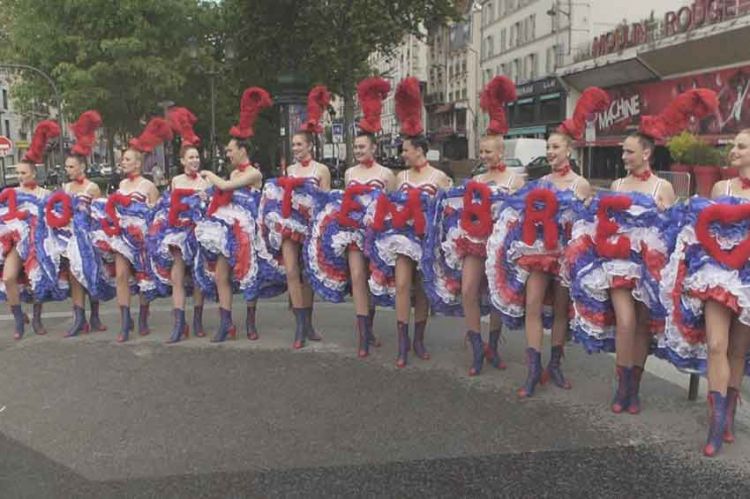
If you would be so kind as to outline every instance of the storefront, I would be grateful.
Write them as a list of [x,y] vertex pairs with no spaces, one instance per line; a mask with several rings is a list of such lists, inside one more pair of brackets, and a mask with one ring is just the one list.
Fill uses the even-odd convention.
[[[584,147],[589,165],[584,171],[593,178],[610,179],[624,175],[621,144],[627,134],[637,129],[643,115],[657,115],[679,94],[689,89],[700,87],[715,90],[719,96],[720,107],[716,114],[691,124],[690,131],[716,146],[727,142],[741,129],[750,127],[750,38],[750,0],[712,0],[701,2],[664,14],[661,22],[647,21],[620,26],[614,31],[595,38],[575,63],[561,69],[561,79],[579,92],[589,86],[598,86],[610,93],[611,103],[608,109],[594,118],[595,135],[577,145]],[[667,169],[672,161],[663,143],[656,151],[655,164],[656,169]]]
[[517,86],[517,101],[508,105],[508,120],[510,128],[505,137],[513,137],[546,138],[549,132],[553,130],[565,119],[567,92],[558,78],[553,77]]
[[[611,104],[605,112],[597,115],[595,120],[596,140],[591,144],[586,144],[594,147],[594,164],[592,168],[592,176],[596,178],[609,178],[614,169],[615,176],[623,171],[617,171],[617,164],[621,164],[620,158],[621,150],[619,146],[629,132],[637,129],[643,115],[657,115],[679,94],[691,88],[708,88],[716,91],[719,98],[719,108],[716,114],[697,122],[693,122],[689,130],[709,142],[718,145],[728,142],[739,130],[750,127],[750,64],[736,67],[660,81],[616,86],[607,89],[611,99]],[[668,154],[662,149],[657,156],[656,167],[666,168],[669,163]]]

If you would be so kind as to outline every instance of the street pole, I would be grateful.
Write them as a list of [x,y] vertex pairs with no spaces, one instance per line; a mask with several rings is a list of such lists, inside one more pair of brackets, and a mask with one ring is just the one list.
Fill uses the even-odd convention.
[[211,118],[209,154],[210,168],[213,172],[215,168],[216,138],[215,133],[215,82],[216,70],[209,72],[210,80],[210,106],[211,110],[210,114]]

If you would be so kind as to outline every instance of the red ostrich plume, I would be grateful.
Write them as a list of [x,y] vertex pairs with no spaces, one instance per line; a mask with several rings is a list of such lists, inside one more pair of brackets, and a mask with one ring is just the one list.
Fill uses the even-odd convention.
[[591,119],[595,113],[604,111],[609,105],[610,101],[609,95],[603,90],[597,87],[587,87],[583,92],[578,100],[572,117],[567,119],[558,127],[557,131],[570,137],[577,140],[581,138],[586,125],[586,121]]
[[508,130],[508,125],[505,114],[505,104],[517,100],[516,88],[513,82],[505,76],[496,76],[487,84],[480,96],[480,106],[485,112],[489,114],[490,122],[485,133],[489,135],[504,135]]
[[363,80],[357,85],[357,93],[363,117],[359,122],[359,128],[365,132],[374,134],[382,130],[381,121],[382,103],[389,93],[391,86],[389,82],[379,77],[371,77]]
[[148,153],[152,151],[158,146],[164,142],[173,138],[172,128],[165,118],[155,117],[150,120],[142,133],[139,137],[131,139],[129,145],[134,149],[143,153]]
[[422,100],[419,80],[414,77],[408,77],[400,82],[397,88],[395,96],[395,112],[401,124],[401,133],[408,137],[412,137],[420,135],[423,131],[422,116]]
[[308,95],[307,106],[307,110],[308,118],[305,124],[303,125],[302,130],[311,133],[321,133],[323,130],[320,120],[324,112],[327,108],[331,99],[331,95],[327,88],[323,85],[318,85],[311,89]]
[[200,144],[200,139],[192,128],[198,120],[190,110],[184,107],[174,107],[169,110],[167,119],[173,131],[181,136],[183,146],[196,146]]
[[265,89],[258,87],[251,87],[246,89],[243,93],[240,104],[240,118],[239,123],[231,128],[229,132],[232,137],[238,139],[248,139],[254,135],[254,125],[260,112],[264,109],[272,106],[273,103],[270,95]]
[[679,133],[689,126],[691,118],[701,119],[716,112],[719,104],[716,92],[708,89],[699,88],[689,90],[679,95],[659,114],[655,116],[642,116],[639,132],[657,141]]
[[62,131],[59,126],[55,121],[49,120],[44,120],[36,126],[30,146],[23,158],[23,161],[30,162],[37,164],[43,163],[45,150],[49,140],[58,137]]
[[90,110],[81,114],[76,122],[70,126],[76,141],[70,152],[78,156],[88,157],[91,153],[96,137],[95,132],[102,124],[102,119],[99,113],[94,110]]

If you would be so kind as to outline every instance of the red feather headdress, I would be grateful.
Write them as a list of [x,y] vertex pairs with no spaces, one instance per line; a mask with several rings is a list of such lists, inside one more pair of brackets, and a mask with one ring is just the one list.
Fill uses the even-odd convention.
[[70,126],[76,141],[70,152],[79,156],[88,157],[91,153],[96,137],[96,131],[102,124],[102,119],[99,113],[94,110],[90,110],[81,114],[77,121]]
[[505,105],[510,102],[515,101],[517,97],[515,84],[506,76],[496,76],[485,87],[480,96],[480,107],[490,116],[490,121],[486,131],[487,135],[504,135],[508,130],[508,125],[505,113]]
[[142,133],[139,137],[131,139],[129,143],[132,148],[143,153],[148,153],[152,151],[158,146],[164,142],[173,138],[172,128],[165,118],[155,117],[150,120]]
[[30,162],[37,164],[43,163],[44,159],[44,155],[47,144],[50,139],[58,137],[62,131],[59,126],[55,121],[49,120],[44,120],[36,126],[30,146],[23,158],[23,161]]
[[231,128],[229,132],[231,136],[237,139],[246,139],[254,135],[254,124],[260,112],[264,109],[272,106],[273,103],[270,95],[265,89],[258,87],[251,87],[246,89],[243,93],[240,104],[240,118],[239,123]]
[[379,132],[382,128],[381,124],[382,102],[387,96],[391,88],[390,83],[382,78],[378,77],[371,77],[363,80],[357,85],[357,93],[359,102],[363,115],[362,119],[359,122],[359,127],[362,131],[373,134]]
[[570,137],[577,140],[583,136],[587,120],[591,119],[595,113],[604,111],[609,106],[610,98],[607,92],[597,87],[589,87],[583,91],[577,102],[572,117],[567,119],[558,127],[557,131]]
[[640,133],[658,141],[679,133],[689,126],[691,118],[701,119],[717,111],[719,103],[716,91],[700,88],[686,91],[676,97],[662,112],[655,116],[649,115],[642,117],[639,129]]
[[417,136],[423,133],[422,114],[422,100],[419,80],[414,77],[408,77],[400,82],[397,88],[395,96],[395,111],[401,126],[401,133],[408,137],[412,137]]
[[303,125],[302,130],[311,133],[321,133],[323,129],[320,121],[331,100],[331,95],[327,88],[323,85],[318,85],[311,89],[308,95],[307,104],[307,120]]
[[184,107],[174,107],[169,110],[167,119],[173,131],[181,136],[183,146],[196,146],[200,144],[200,139],[195,132],[193,127],[198,120],[194,114],[188,109]]

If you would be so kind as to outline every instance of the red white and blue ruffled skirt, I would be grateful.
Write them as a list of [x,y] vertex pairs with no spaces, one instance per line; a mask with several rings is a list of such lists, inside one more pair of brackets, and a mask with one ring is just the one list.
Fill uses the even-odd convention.
[[[434,198],[416,189],[408,191],[398,191],[388,194],[381,194],[377,202],[371,205],[365,217],[365,222],[367,227],[365,241],[365,254],[370,261],[369,267],[370,275],[368,280],[370,291],[377,306],[395,306],[395,265],[398,256],[405,256],[417,263],[420,270],[428,220],[433,216]],[[388,208],[388,201],[395,210],[405,216],[394,215]]]
[[[268,268],[264,284],[267,296],[283,293],[286,289],[286,275],[282,253],[282,244],[284,240],[291,239],[303,245],[310,235],[316,210],[319,205],[325,205],[329,194],[321,190],[309,179],[284,177],[278,177],[265,183],[260,201],[258,222],[262,256],[264,263]],[[306,278],[310,280],[310,273],[304,264],[302,270]],[[305,260],[304,249],[300,249],[300,264]],[[287,191],[283,186],[287,184]]]
[[[146,239],[151,218],[151,209],[145,202],[133,199],[127,205],[111,202],[112,196],[119,196],[116,192],[107,200],[93,200],[92,205],[92,215],[96,214],[99,218],[99,224],[103,230],[103,235],[95,231],[93,235],[95,244],[104,252],[120,254],[131,264],[133,271],[130,285],[132,293],[140,292],[149,300],[156,298],[159,294],[156,283],[149,269]],[[112,214],[116,219],[112,220]]]
[[650,330],[655,335],[663,330],[666,313],[659,297],[660,276],[669,255],[669,212],[659,211],[652,197],[646,194],[632,193],[603,193],[594,198],[588,207],[578,206],[578,219],[573,227],[572,237],[566,249],[565,273],[571,276],[570,293],[574,311],[571,326],[575,340],[583,345],[588,352],[615,352],[615,317],[610,295],[612,289],[629,289],[634,299],[645,305],[650,315]]
[[[558,190],[548,181],[537,181],[528,184],[512,195],[508,196],[501,206],[500,212],[487,243],[487,257],[485,268],[491,304],[501,314],[504,324],[513,330],[523,326],[525,315],[525,288],[527,279],[533,270],[554,274],[564,285],[568,285],[567,279],[561,272],[563,252],[569,238],[569,231],[575,219],[575,205],[580,202],[571,190]],[[545,206],[551,211],[543,217],[549,224],[550,229],[547,234],[540,225],[526,218],[531,209],[544,213]],[[551,306],[545,306],[543,316],[545,327],[550,327],[552,318]]]
[[[487,254],[486,245],[493,226],[493,221],[498,219],[502,203],[507,195],[497,187],[473,181],[464,184],[439,193],[435,201],[434,216],[429,220],[427,234],[421,264],[424,289],[430,301],[432,310],[445,315],[459,316],[463,314],[463,308],[461,300],[461,289],[463,262],[466,256],[473,256],[486,259]],[[487,286],[483,285],[480,300],[480,306],[483,315],[490,312],[489,296]],[[467,203],[472,204],[469,211],[463,210]]]
[[247,302],[259,298],[263,277],[259,255],[259,239],[256,224],[256,219],[260,193],[257,189],[243,188],[234,190],[226,203],[216,204],[216,197],[229,194],[213,189],[206,192],[213,199],[205,216],[196,223],[195,236],[200,249],[196,253],[194,260],[195,278],[203,293],[214,300],[218,297],[215,283],[215,266],[217,257],[221,255],[228,260],[231,271],[231,282],[234,293],[242,293]]
[[375,202],[381,191],[364,186],[355,186],[343,191],[332,191],[327,194],[327,201],[323,201],[315,211],[309,237],[305,238],[304,259],[308,279],[315,292],[327,301],[339,303],[344,301],[351,290],[347,254],[350,249],[355,249],[364,253],[365,243],[365,216],[367,211]]
[[171,270],[175,260],[175,252],[179,252],[186,266],[186,289],[188,294],[192,293],[193,279],[193,269],[199,246],[194,231],[196,222],[203,219],[205,211],[205,204],[199,193],[192,189],[173,189],[163,193],[152,212],[152,219],[148,232],[146,242],[148,257],[149,271],[156,284],[159,295],[167,296],[170,292],[172,286],[171,279]]
[[[44,243],[45,230],[42,215],[44,206],[42,200],[30,194],[25,193],[15,190],[16,212],[19,216],[13,216],[7,204],[0,205],[0,272],[2,272],[7,255],[15,248],[22,263],[22,271],[18,282],[21,300],[25,302],[44,301],[51,299],[56,293],[55,289],[57,282],[49,279],[50,270],[44,268],[50,261],[45,254]],[[6,301],[6,290],[4,282],[0,278],[0,301]],[[8,216],[8,220],[3,220],[4,216]]]
[[[750,203],[743,199],[732,197],[722,197],[715,201],[695,197],[679,210],[673,210],[671,222],[677,233],[669,261],[662,273],[661,300],[668,313],[664,333],[658,337],[658,346],[656,354],[682,369],[690,369],[705,373],[707,366],[707,354],[704,309],[705,301],[712,299],[728,307],[742,324],[750,327],[750,232]],[[750,359],[746,359],[746,374],[750,375]]]

